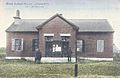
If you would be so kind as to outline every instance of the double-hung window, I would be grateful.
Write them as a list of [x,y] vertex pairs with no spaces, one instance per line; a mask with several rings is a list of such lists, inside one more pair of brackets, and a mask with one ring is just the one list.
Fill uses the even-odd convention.
[[32,50],[35,51],[38,47],[38,39],[33,39],[32,42]]
[[83,52],[84,50],[84,40],[77,40],[77,51],[79,52]]
[[97,52],[104,52],[104,40],[97,40]]
[[23,49],[23,39],[12,39],[12,43],[11,50],[14,51],[22,51]]

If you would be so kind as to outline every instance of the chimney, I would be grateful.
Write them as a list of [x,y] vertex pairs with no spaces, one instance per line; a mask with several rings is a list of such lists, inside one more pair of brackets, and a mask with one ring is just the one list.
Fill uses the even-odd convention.
[[13,17],[16,21],[16,19],[21,19],[20,16],[20,11],[18,10],[16,10],[16,15],[17,16]]
[[62,14],[58,14],[61,16],[62,16]]

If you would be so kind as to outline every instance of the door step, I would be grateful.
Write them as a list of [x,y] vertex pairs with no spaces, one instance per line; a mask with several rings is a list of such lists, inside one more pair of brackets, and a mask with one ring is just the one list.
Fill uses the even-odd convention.
[[[42,57],[41,60],[41,62],[68,62],[68,58],[66,57]],[[27,60],[35,61],[35,57],[5,57],[5,59],[22,59],[23,58]],[[73,56],[71,59],[71,62],[75,62],[75,58]]]
[[[68,58],[66,57],[61,58],[57,57],[42,57],[41,60],[41,62],[68,62]],[[71,59],[71,62],[75,62],[75,58],[73,56]]]

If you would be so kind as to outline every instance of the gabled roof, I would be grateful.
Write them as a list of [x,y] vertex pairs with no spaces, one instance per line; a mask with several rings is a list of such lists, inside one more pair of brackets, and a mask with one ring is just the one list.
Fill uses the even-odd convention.
[[79,32],[114,32],[111,26],[106,19],[66,19],[61,16],[58,14],[55,15],[49,19],[20,19],[12,23],[10,27],[5,31],[8,32],[35,32],[39,31],[35,28],[37,27],[38,29],[40,28],[45,24],[51,20],[58,16],[59,17],[65,21],[69,24],[74,28],[76,29],[79,28]]
[[37,32],[38,30],[36,28],[37,26],[43,23],[46,19],[20,19],[12,23],[10,27],[5,31],[7,32]]
[[79,27],[79,32],[114,32],[112,27],[111,26],[108,22],[107,19],[71,19],[68,21],[70,21],[75,24],[75,25]]
[[74,29],[78,29],[78,27],[68,20],[67,20],[63,17],[61,16],[63,15],[56,14],[50,18],[37,27],[37,29],[41,28],[47,23],[52,20],[56,17],[59,17],[60,18],[69,24],[70,24],[70,27],[71,25]]

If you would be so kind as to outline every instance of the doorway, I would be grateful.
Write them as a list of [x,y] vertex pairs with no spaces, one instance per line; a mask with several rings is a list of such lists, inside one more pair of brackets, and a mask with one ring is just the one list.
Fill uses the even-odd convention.
[[69,46],[69,42],[67,41],[61,41],[57,40],[59,41],[56,40],[54,41],[46,41],[45,44],[45,56],[48,57],[67,57],[68,54],[67,53]]

